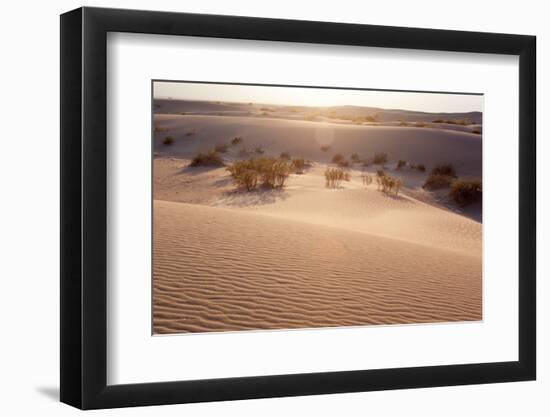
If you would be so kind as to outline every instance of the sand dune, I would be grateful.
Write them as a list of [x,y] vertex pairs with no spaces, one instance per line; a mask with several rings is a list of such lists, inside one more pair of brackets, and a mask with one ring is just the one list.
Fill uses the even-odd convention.
[[424,246],[343,229],[272,217],[245,211],[161,201],[154,201],[154,333],[319,327],[476,320],[481,320],[481,263],[479,258],[433,247],[429,250]]
[[[188,158],[198,152],[210,149],[217,144],[228,144],[232,138],[240,135],[243,139],[243,146],[251,150],[259,146],[265,149],[266,155],[278,155],[282,152],[289,152],[295,156],[301,156],[312,160],[328,162],[336,152],[348,156],[352,153],[358,153],[366,158],[377,152],[387,152],[392,161],[403,159],[415,163],[424,163],[428,168],[441,163],[453,163],[461,176],[480,176],[482,161],[482,141],[480,135],[453,130],[412,127],[349,125],[334,123],[323,123],[298,120],[288,120],[264,118],[217,116],[155,115],[155,122],[163,131],[155,134],[155,152],[159,155],[166,155]],[[175,143],[168,147],[161,143],[168,134],[175,138]],[[321,150],[321,145],[330,145],[330,150],[326,152]],[[239,149],[234,147],[233,153]]]
[[[385,123],[354,123],[350,119],[334,120],[324,113],[311,115],[312,108],[245,103],[195,102],[156,100],[154,151],[153,325],[155,333],[198,332],[464,321],[482,320],[482,241],[481,204],[462,209],[448,199],[445,192],[426,192],[422,187],[431,168],[438,164],[453,163],[459,176],[482,176],[482,136],[470,132],[474,125],[433,124],[429,127],[404,126],[394,120],[425,120],[466,118],[466,114],[445,115],[389,110],[376,116]],[[306,173],[290,175],[283,189],[258,189],[252,192],[238,190],[225,167],[190,167],[191,157],[223,144],[228,148],[221,154],[227,166],[237,159],[261,156],[279,156],[282,152],[311,161]],[[356,164],[346,170],[350,178],[335,189],[326,188],[324,173],[336,152],[348,158],[355,152],[364,160],[379,152],[387,152],[389,160],[384,167]],[[401,179],[403,187],[398,195],[381,193],[375,184],[364,185],[362,174],[376,175],[378,168]],[[381,109],[339,105],[331,110],[350,116],[363,116]],[[427,166],[427,173],[407,167],[396,170],[396,162],[400,159]],[[481,115],[473,111],[469,120],[481,122]],[[234,137],[242,137],[242,143],[230,145]],[[163,144],[168,135],[174,143]]]

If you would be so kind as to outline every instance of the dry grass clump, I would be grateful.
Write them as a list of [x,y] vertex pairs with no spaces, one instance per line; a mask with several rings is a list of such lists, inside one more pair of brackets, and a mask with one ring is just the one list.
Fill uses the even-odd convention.
[[244,187],[248,191],[252,191],[260,182],[262,186],[270,188],[280,188],[284,187],[286,181],[292,170],[292,166],[289,162],[279,159],[264,157],[260,157],[262,158],[237,161],[227,168],[233,178],[234,182],[240,187]]
[[337,165],[342,168],[349,168],[352,164],[351,165],[350,161],[344,160],[342,160],[338,162]]
[[163,144],[166,145],[170,145],[174,144],[175,141],[173,137],[171,136],[166,136],[163,141]]
[[396,169],[399,170],[402,168],[406,167],[407,162],[404,160],[399,160],[396,166]]
[[243,138],[239,136],[240,137],[234,137],[231,141],[231,145],[235,146],[243,142]]
[[411,169],[413,169],[417,170],[421,172],[425,172],[426,170],[426,168],[424,164],[415,164],[417,165],[411,164]]
[[396,177],[391,176],[384,173],[381,175],[377,175],[376,180],[377,180],[378,190],[388,194],[393,193],[397,195],[401,188],[402,184],[401,179]]
[[223,159],[219,153],[215,150],[211,150],[204,153],[198,153],[192,160],[189,166],[193,167],[204,166],[223,166],[224,164]]
[[324,152],[326,152],[332,148],[328,145],[323,145],[319,148]]
[[481,133],[482,133],[480,129],[474,129],[473,128],[472,133],[475,134],[481,135]]
[[434,120],[433,123],[440,123],[456,125],[464,125],[471,124],[471,122],[469,120],[465,119],[451,120],[437,119],[438,120]]
[[481,199],[482,195],[482,183],[480,179],[460,179],[452,182],[449,192],[449,198],[462,207],[466,206],[475,202]]
[[311,165],[303,158],[296,158],[292,160],[292,165],[294,169],[296,174],[303,174],[306,168],[307,168]]
[[423,186],[424,189],[428,189],[433,190],[449,187],[454,179],[452,176],[447,175],[435,174],[431,174],[426,180]]
[[372,184],[373,179],[370,175],[366,173],[362,173],[362,176],[361,174],[363,184],[367,186],[371,184]]
[[280,155],[280,159],[286,160],[290,160],[291,158],[291,157],[289,152],[282,152]]
[[457,179],[456,170],[452,164],[441,164],[434,167],[431,172],[432,175],[436,175],[449,176]]
[[383,165],[388,162],[387,153],[375,153],[373,160],[373,163],[376,165]]
[[422,122],[416,122],[414,126],[417,127],[426,127],[426,124]]
[[332,159],[332,162],[337,164],[345,159],[343,155],[341,154],[335,154]]
[[326,187],[331,188],[338,188],[342,181],[350,181],[350,174],[346,172],[340,168],[327,168],[325,171]]
[[258,154],[264,154],[265,150],[260,146],[259,146],[255,148],[255,153]]
[[229,146],[226,144],[217,144],[214,149],[215,149],[216,152],[222,153],[226,153],[228,150]]
[[359,163],[361,162],[361,158],[360,157],[357,153],[353,153],[350,157],[350,158],[353,164],[354,163]]

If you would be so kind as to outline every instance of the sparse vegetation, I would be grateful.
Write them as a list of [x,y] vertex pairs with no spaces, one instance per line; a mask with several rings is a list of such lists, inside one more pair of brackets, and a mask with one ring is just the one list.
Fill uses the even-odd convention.
[[193,129],[189,131],[184,135],[187,136],[192,136],[196,134],[196,129]]
[[296,174],[303,174],[305,170],[308,165],[304,158],[296,158],[292,160],[292,164],[294,168]]
[[402,168],[406,167],[407,162],[404,160],[399,160],[396,166],[396,169],[399,170]]
[[256,154],[260,154],[260,155],[264,154],[265,150],[260,146],[259,146],[255,148],[255,152]]
[[234,146],[239,144],[243,142],[243,138],[241,137],[234,137],[231,141],[231,145],[233,145]]
[[456,171],[456,170],[452,164],[441,164],[436,166],[432,169],[431,174],[434,175],[449,176],[453,178],[457,178]]
[[454,179],[452,176],[439,174],[431,174],[426,180],[423,186],[424,189],[434,190],[449,187]]
[[242,146],[239,151],[239,157],[244,158],[249,156],[250,154],[249,150],[246,147]]
[[482,133],[480,129],[474,129],[473,128],[472,133],[476,134],[481,135],[481,133]]
[[166,145],[170,145],[174,144],[175,141],[173,137],[171,136],[166,136],[163,141],[163,144]]
[[375,153],[373,160],[373,163],[376,165],[384,165],[388,161],[387,157],[387,153]]
[[215,150],[211,150],[204,153],[198,153],[192,160],[190,164],[191,167],[206,166],[223,166],[224,164],[223,159],[219,153]]
[[377,174],[376,172],[377,177],[382,177],[386,175],[384,171],[382,170],[377,170]]
[[289,152],[282,152],[280,155],[280,159],[286,160],[290,160],[291,158],[291,157]]
[[326,187],[331,188],[338,188],[342,181],[350,181],[350,175],[341,168],[327,168],[325,171]]
[[228,150],[229,146],[226,144],[217,144],[214,149],[215,149],[216,152],[222,153],[226,153]]
[[452,182],[449,192],[449,198],[462,207],[466,206],[475,202],[481,199],[482,193],[482,183],[480,179],[460,179]]
[[373,180],[372,176],[368,175],[370,174],[364,172],[362,175],[361,174],[363,184],[367,186],[371,184]]
[[247,191],[252,191],[261,182],[262,186],[270,188],[280,188],[284,187],[286,180],[290,174],[292,169],[291,164],[280,159],[265,157],[260,157],[262,158],[237,161],[227,168],[233,178],[234,182],[239,186],[247,189]]
[[337,165],[342,168],[349,168],[351,165],[350,161],[346,160],[342,160],[338,162]]
[[415,169],[421,172],[425,172],[426,170],[426,168],[424,164],[419,164],[415,165],[411,165],[411,168],[414,169]]
[[470,121],[465,119],[452,120],[446,119],[448,120],[442,119],[436,119],[438,120],[434,120],[433,123],[446,124],[460,125],[464,125],[471,124],[471,122]]
[[341,154],[335,154],[332,159],[332,162],[337,164],[344,160],[345,159],[343,155]]
[[320,149],[324,152],[328,152],[326,151],[330,150],[331,147],[328,145],[322,145]]
[[402,179],[385,174],[383,175],[377,175],[376,179],[377,179],[378,190],[388,194],[393,193],[396,195],[398,194],[401,188],[402,184],[401,180]]
[[414,126],[417,127],[426,127],[426,124],[422,122],[416,122]]
[[350,157],[350,158],[353,164],[354,163],[360,163],[361,161],[360,157],[357,153],[353,153]]

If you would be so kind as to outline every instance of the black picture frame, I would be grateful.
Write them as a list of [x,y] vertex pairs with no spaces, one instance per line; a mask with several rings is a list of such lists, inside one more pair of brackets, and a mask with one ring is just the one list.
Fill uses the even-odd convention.
[[[89,409],[275,397],[534,380],[536,376],[536,74],[536,38],[532,36],[395,27],[196,14],[93,8],[83,7],[61,15],[61,329],[61,401],[82,409]],[[519,298],[519,357],[517,361],[505,362],[298,374],[118,385],[107,386],[107,179],[106,40],[107,32],[120,32],[276,41],[500,54],[519,55]]]

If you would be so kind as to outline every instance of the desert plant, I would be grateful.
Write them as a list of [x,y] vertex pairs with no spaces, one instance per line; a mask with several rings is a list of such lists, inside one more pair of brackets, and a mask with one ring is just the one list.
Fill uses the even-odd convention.
[[286,160],[290,160],[291,158],[291,157],[289,152],[282,152],[280,155],[280,159]]
[[387,153],[375,153],[373,160],[373,163],[376,165],[381,165],[385,164],[388,160],[387,157]]
[[226,168],[230,173],[235,183],[238,187],[244,187],[247,191],[251,191],[257,186],[258,180],[258,172],[252,168],[254,168],[252,160],[245,160],[241,161],[236,161],[230,166]]
[[424,123],[420,122],[416,122],[415,125],[415,127],[424,127],[427,125]]
[[235,183],[239,186],[243,186],[249,191],[253,190],[260,181],[263,186],[271,188],[280,188],[284,187],[286,180],[290,174],[292,166],[286,161],[279,159],[264,157],[239,161],[234,162],[231,166],[227,168],[233,178]]
[[382,177],[386,175],[384,171],[382,170],[377,170],[377,174],[376,172],[377,177]]
[[250,154],[249,150],[245,147],[244,146],[240,148],[238,156],[243,158],[246,157],[248,157]]
[[399,178],[388,175],[384,175],[380,176],[377,176],[378,189],[383,192],[388,194],[393,193],[398,194],[401,188],[402,184],[401,179]]
[[456,171],[453,165],[451,164],[441,164],[434,167],[431,172],[432,175],[436,175],[449,176],[455,178],[457,178]]
[[353,153],[350,157],[350,158],[353,164],[354,163],[360,163],[361,161],[360,157],[357,153]]
[[326,151],[330,150],[331,147],[328,145],[323,145],[319,148],[324,152],[328,152]]
[[362,177],[363,184],[367,186],[371,184],[373,180],[371,176],[370,175],[366,173],[362,173],[361,177]]
[[481,198],[482,194],[482,183],[480,179],[460,179],[452,182],[449,192],[449,198],[462,207],[466,206],[477,201]]
[[211,150],[204,153],[201,152],[194,156],[190,164],[191,167],[206,166],[223,166],[224,164],[223,159],[219,153],[215,150]]
[[307,166],[308,165],[304,159],[305,158],[296,158],[292,160],[292,164],[294,168],[296,174],[303,174]]
[[174,144],[175,141],[173,137],[171,136],[166,136],[163,141],[163,144],[166,145],[170,145]]
[[474,129],[473,128],[472,133],[476,134],[481,135],[481,133],[482,133],[480,129]]
[[184,135],[188,136],[192,136],[196,134],[196,129],[193,129],[189,131]]
[[396,166],[396,169],[399,170],[400,170],[400,169],[405,167],[407,163],[405,160],[399,160]]
[[340,167],[345,168],[349,168],[351,165],[350,161],[344,160],[342,160],[337,163],[337,165]]
[[231,141],[231,145],[233,145],[234,146],[239,144],[243,142],[243,138],[241,137],[234,137]]
[[332,162],[338,164],[340,162],[344,160],[344,156],[340,154],[335,154],[332,159]]
[[255,153],[258,154],[264,154],[265,150],[260,146],[259,146],[255,148]]
[[416,165],[415,165],[414,169],[415,169],[421,172],[425,172],[426,170],[426,168],[424,164],[418,164]]
[[228,145],[226,144],[217,144],[214,149],[215,149],[216,152],[222,153],[226,153],[228,150]]
[[343,169],[339,168],[327,168],[325,171],[326,187],[335,188],[339,187],[342,181],[349,181],[350,179],[349,173],[346,173]]
[[452,176],[447,175],[435,174],[430,174],[426,180],[423,186],[424,189],[428,189],[433,190],[449,187],[454,179]]

